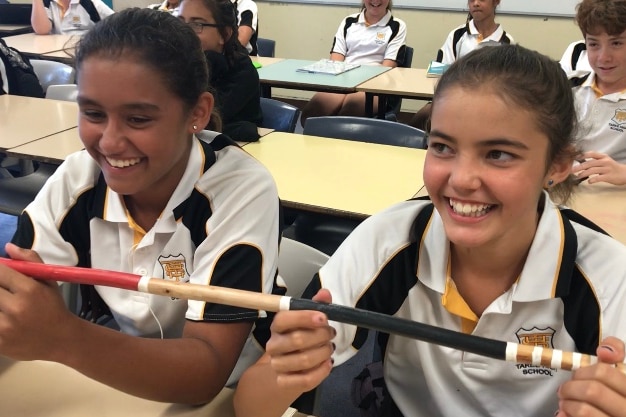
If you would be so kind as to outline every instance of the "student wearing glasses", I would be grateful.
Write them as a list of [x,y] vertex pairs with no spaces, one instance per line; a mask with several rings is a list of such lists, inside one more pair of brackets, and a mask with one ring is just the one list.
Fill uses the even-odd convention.
[[230,0],[184,0],[179,8],[179,18],[188,24],[198,36],[210,66],[211,72],[210,83],[215,90],[217,105],[223,121],[223,132],[234,139],[241,141],[255,141],[259,138],[257,126],[262,120],[262,112],[260,106],[260,87],[258,74],[246,50],[240,43],[237,37],[237,18],[235,6]]

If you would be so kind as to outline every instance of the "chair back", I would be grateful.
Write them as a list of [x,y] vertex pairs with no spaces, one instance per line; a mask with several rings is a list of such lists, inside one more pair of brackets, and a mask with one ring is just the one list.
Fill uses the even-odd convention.
[[401,123],[385,120],[360,117],[342,116],[322,116],[320,117],[311,117],[307,119],[303,131],[304,135],[309,135],[350,140],[415,148],[426,149],[425,133],[423,130]]
[[282,132],[293,133],[300,115],[300,109],[292,105],[271,98],[261,97],[260,102],[263,115],[263,120],[260,127],[271,129]]
[[275,57],[275,49],[276,41],[271,39],[263,38],[257,38],[257,47],[258,55],[262,57]]
[[[386,110],[385,115],[385,120],[397,121],[397,116],[401,109],[402,98],[396,96],[388,98]],[[412,47],[404,45],[403,50],[403,57],[402,62],[399,62],[399,67],[405,68],[409,68],[412,66],[412,62],[414,50]]]
[[45,97],[48,99],[76,102],[77,98],[78,90],[76,84],[59,84],[57,85],[51,85],[47,88]]
[[314,248],[298,241],[283,237],[281,240],[278,264],[278,272],[287,285],[287,291],[286,295],[294,297],[300,297],[313,277],[328,260],[329,256]]
[[68,65],[60,62],[45,60],[31,59],[30,61],[42,87],[45,93],[50,85],[63,84],[69,84],[74,83],[74,69]]
[[33,173],[18,177],[4,178],[0,179],[0,212],[18,216],[35,197],[47,180],[56,170],[57,165],[45,163],[39,163],[39,165]]

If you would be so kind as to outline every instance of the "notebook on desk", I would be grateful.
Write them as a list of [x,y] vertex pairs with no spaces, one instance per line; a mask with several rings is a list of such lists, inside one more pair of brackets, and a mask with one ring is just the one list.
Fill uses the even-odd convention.
[[325,74],[336,75],[343,73],[356,68],[360,66],[360,64],[348,63],[341,61],[335,61],[328,59],[323,59],[313,63],[297,69],[298,72],[315,73]]
[[0,24],[13,25],[29,25],[30,27],[30,22],[32,6],[31,4],[4,4],[0,3]]

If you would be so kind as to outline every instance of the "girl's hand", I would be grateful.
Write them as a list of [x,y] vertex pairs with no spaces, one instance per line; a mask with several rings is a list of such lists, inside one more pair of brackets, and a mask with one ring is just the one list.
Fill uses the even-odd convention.
[[572,173],[581,179],[588,178],[588,182],[591,184],[599,182],[605,182],[617,185],[626,185],[626,165],[618,163],[609,156],[602,153],[589,151],[580,156],[582,161],[580,164],[573,167]]
[[624,343],[618,339],[610,337],[603,340],[597,350],[597,354],[600,363],[592,366],[581,368],[574,372],[572,379],[561,386],[558,391],[559,405],[559,410],[556,415],[560,417],[591,416],[626,416],[626,375],[622,369],[614,365],[624,363],[625,355]]
[[[266,346],[266,351],[271,357],[270,363],[277,375],[277,386],[287,388],[296,388],[304,392],[311,390],[321,383],[329,374],[332,368],[332,361],[331,356],[334,350],[334,346],[331,341],[337,332],[329,326],[327,316],[321,312],[311,311],[286,311],[277,313],[271,327],[272,335]],[[321,289],[312,300],[329,303],[333,301],[331,295],[327,290]]]

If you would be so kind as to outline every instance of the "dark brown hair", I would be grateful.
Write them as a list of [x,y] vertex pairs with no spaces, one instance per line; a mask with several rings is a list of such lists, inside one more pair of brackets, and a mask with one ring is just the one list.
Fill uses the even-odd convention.
[[589,34],[594,35],[604,32],[612,36],[618,35],[622,33],[626,30],[626,0],[584,0],[576,6],[576,22],[585,37]]

